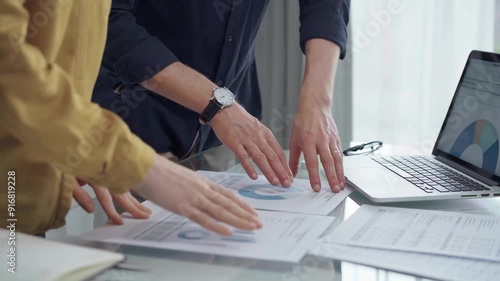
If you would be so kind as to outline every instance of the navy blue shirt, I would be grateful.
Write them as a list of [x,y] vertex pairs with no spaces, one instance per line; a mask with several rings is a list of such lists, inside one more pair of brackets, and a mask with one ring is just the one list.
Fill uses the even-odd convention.
[[[193,149],[201,150],[221,144],[209,127],[200,125],[197,113],[154,93],[147,91],[138,84],[148,79],[172,63],[179,61],[197,70],[218,85],[227,87],[235,94],[238,102],[250,113],[257,118],[261,118],[261,101],[255,59],[255,46],[256,36],[269,0],[113,0],[109,22],[107,43],[103,63],[94,92],[93,100],[102,106],[115,112],[127,122],[132,131],[153,147],[158,153],[171,152],[181,158]],[[306,41],[313,38],[323,38],[337,44],[341,50],[341,58],[345,57],[350,0],[299,0],[300,8],[300,44],[303,51]],[[196,138],[199,145],[193,146]]]

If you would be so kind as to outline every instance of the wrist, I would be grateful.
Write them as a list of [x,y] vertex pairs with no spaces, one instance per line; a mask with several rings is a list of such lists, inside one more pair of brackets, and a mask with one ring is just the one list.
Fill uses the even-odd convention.
[[211,127],[219,127],[229,120],[232,120],[237,113],[237,112],[241,110],[242,108],[239,104],[235,102],[235,103],[228,107],[222,109],[216,114],[215,115],[209,123]]
[[333,88],[328,86],[318,85],[311,85],[305,82],[302,87],[301,92],[299,99],[299,109],[305,107],[312,107],[317,108],[326,109],[330,110],[332,106],[333,100]]

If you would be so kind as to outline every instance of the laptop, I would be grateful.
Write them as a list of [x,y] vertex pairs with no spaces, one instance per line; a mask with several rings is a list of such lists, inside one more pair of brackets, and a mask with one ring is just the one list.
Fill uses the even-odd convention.
[[349,183],[373,202],[393,202],[446,199],[500,197],[500,148],[500,54],[472,51],[469,56],[454,96],[433,149],[432,155],[422,156],[368,157],[356,156],[344,158],[345,174]]

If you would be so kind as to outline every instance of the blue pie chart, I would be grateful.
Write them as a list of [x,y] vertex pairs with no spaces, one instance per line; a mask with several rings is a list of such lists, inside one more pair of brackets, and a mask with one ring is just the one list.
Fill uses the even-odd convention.
[[490,122],[486,120],[479,120],[472,123],[463,130],[455,141],[450,151],[450,154],[456,157],[460,158],[466,149],[473,145],[477,145],[482,148],[483,156],[482,168],[492,173],[495,173],[498,162],[500,145],[499,144],[499,138],[498,133],[494,125]]
[[249,198],[263,200],[284,200],[298,197],[304,195],[304,191],[301,188],[295,187],[286,188],[278,186],[273,186],[269,184],[264,184],[260,185],[254,185],[245,187],[238,190],[238,193],[243,196]]
[[177,235],[179,238],[189,240],[199,240],[210,237],[210,233],[208,231],[200,230],[196,230],[189,230],[181,232]]

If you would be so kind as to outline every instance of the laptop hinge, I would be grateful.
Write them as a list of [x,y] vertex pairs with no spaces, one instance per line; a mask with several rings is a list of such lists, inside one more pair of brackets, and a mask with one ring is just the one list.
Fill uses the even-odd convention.
[[487,185],[491,186],[495,186],[499,185],[499,183],[485,177],[458,164],[452,161],[441,156],[437,156],[436,159],[467,175],[472,177],[482,182]]

